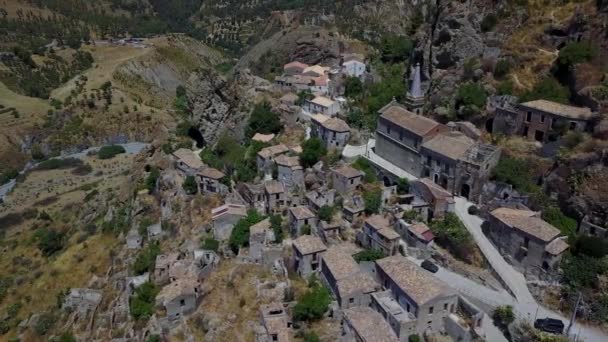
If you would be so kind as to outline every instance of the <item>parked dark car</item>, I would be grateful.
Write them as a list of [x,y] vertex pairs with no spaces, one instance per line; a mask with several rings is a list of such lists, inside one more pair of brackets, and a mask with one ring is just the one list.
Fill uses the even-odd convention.
[[436,273],[439,269],[439,267],[429,260],[425,260],[421,263],[421,267],[426,270],[432,273]]
[[563,334],[564,328],[564,324],[561,320],[557,319],[549,318],[542,319],[537,319],[534,324],[535,328],[545,332],[556,334]]

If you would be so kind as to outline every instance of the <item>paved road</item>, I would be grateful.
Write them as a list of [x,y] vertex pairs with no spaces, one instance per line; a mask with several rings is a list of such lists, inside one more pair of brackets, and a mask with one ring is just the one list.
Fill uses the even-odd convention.
[[[503,305],[512,305],[517,318],[532,323],[537,318],[551,317],[562,320],[567,327],[569,319],[559,313],[540,306],[529,291],[525,277],[509,264],[505,260],[495,247],[483,233],[481,227],[483,221],[480,217],[468,214],[467,209],[472,203],[463,198],[455,197],[455,212],[472,235],[483,254],[512,294],[496,291],[486,287],[458,274],[442,269],[435,275],[466,295],[476,299],[490,306]],[[351,160],[359,156],[363,156],[378,166],[397,176],[413,180],[418,178],[402,170],[393,164],[374,153],[372,149],[375,145],[375,141],[371,138],[367,145],[357,146],[347,146],[343,153],[344,157]],[[596,342],[603,342],[608,341],[608,334],[594,327],[575,323],[569,333],[573,336],[577,336],[579,341]],[[491,333],[493,328],[488,328]]]

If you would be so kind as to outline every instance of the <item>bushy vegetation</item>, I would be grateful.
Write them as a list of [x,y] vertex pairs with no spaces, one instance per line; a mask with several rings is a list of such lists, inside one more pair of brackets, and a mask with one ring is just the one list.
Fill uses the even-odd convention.
[[47,312],[40,314],[40,315],[34,326],[34,332],[39,336],[43,336],[47,334],[54,326],[57,321],[57,318],[54,314]]
[[495,309],[492,316],[494,322],[501,330],[506,331],[508,326],[515,321],[515,317],[512,306],[506,305],[508,306],[500,306]]
[[146,282],[140,286],[135,290],[134,295],[130,299],[129,303],[130,307],[130,312],[134,319],[138,321],[146,321],[154,314],[155,300],[156,296],[160,290],[151,282]]
[[354,260],[359,263],[363,261],[375,261],[375,260],[383,258],[384,256],[383,252],[379,250],[373,249],[366,249],[353,255]]
[[524,93],[521,97],[521,102],[543,99],[557,102],[562,103],[568,103],[570,95],[568,88],[560,84],[555,78],[549,76],[542,79],[536,84],[535,84],[534,88]]
[[159,244],[156,242],[150,242],[147,247],[139,251],[134,262],[133,263],[132,268],[133,272],[137,275],[143,274],[147,272],[152,272],[154,269],[156,257],[161,254],[161,250]]
[[577,225],[577,221],[574,219],[565,215],[558,207],[552,206],[545,209],[542,213],[542,219],[546,221],[560,230],[562,234],[568,236],[576,234]]
[[382,190],[378,188],[374,188],[366,191],[363,193],[363,197],[365,208],[365,213],[369,215],[374,214],[379,214],[382,204]]
[[264,219],[256,210],[249,210],[246,217],[239,220],[235,226],[234,226],[229,239],[229,245],[232,251],[236,254],[238,254],[238,252],[241,247],[248,246],[249,242],[250,231],[250,227],[255,224],[258,223]]
[[100,148],[97,154],[98,158],[103,160],[104,159],[110,159],[114,157],[119,154],[126,153],[126,151],[123,146],[117,145],[110,145],[108,146],[104,146]]
[[541,190],[540,189],[533,180],[532,172],[528,162],[524,159],[503,155],[493,171],[493,178],[498,181],[510,184],[517,190],[529,193],[535,193]]
[[37,241],[37,246],[40,250],[45,256],[49,256],[63,249],[65,242],[66,237],[64,233],[56,231],[51,229],[45,228],[41,228],[36,231],[34,236]]
[[323,286],[317,282],[312,285],[311,289],[299,298],[297,303],[293,309],[293,318],[297,321],[315,321],[321,319],[327,310],[331,301],[331,297],[329,291]]
[[75,158],[67,158],[63,159],[57,158],[53,158],[48,160],[43,161],[36,165],[35,170],[48,170],[63,169],[67,169],[83,165],[82,160]]
[[469,263],[471,263],[471,252],[475,249],[475,244],[471,235],[459,218],[453,213],[446,213],[445,217],[440,220],[433,220],[430,225],[431,230],[435,236],[435,241],[440,245],[447,249],[456,257]]
[[397,185],[397,193],[401,195],[409,193],[410,188],[410,184],[408,179],[404,178],[399,178],[396,185]]
[[356,77],[348,77],[345,82],[345,94],[347,97],[355,99],[361,96],[364,90],[363,85],[360,79]]
[[158,168],[153,166],[152,166],[149,173],[145,179],[145,186],[149,193],[153,193],[156,187],[156,185],[157,181],[160,176],[160,172]]
[[198,185],[194,177],[195,176],[187,175],[182,185],[182,187],[187,194],[192,195],[197,193],[198,191]]
[[382,38],[380,43],[381,57],[382,61],[386,63],[395,63],[402,62],[406,60],[410,54],[413,48],[413,43],[407,37],[393,34],[385,34]]
[[334,206],[324,205],[319,209],[318,216],[320,220],[327,222],[331,222],[332,218],[334,214]]
[[597,49],[588,41],[572,41],[567,44],[560,50],[557,62],[562,66],[569,66],[589,61],[594,58],[597,54]]
[[268,134],[275,134],[280,132],[282,127],[278,114],[273,112],[270,103],[266,102],[261,103],[256,105],[250,117],[246,131],[246,136],[250,139],[255,133]]
[[511,68],[511,63],[506,59],[502,59],[497,62],[495,67],[494,70],[494,76],[499,79],[504,77],[510,72]]
[[361,171],[365,174],[365,175],[363,179],[366,183],[373,183],[377,181],[376,171],[374,167],[372,165],[370,161],[362,157],[359,157],[352,165],[352,167]]
[[483,18],[480,24],[480,27],[483,32],[487,32],[492,31],[498,22],[498,18],[495,14],[491,13],[490,13]]
[[466,83],[461,85],[458,89],[457,96],[456,107],[460,109],[460,113],[465,117],[469,117],[479,112],[485,105],[487,99],[487,95],[482,85],[477,83]]
[[7,183],[12,179],[16,178],[19,174],[19,173],[17,170],[13,169],[8,169],[10,170],[6,170],[0,173],[0,185],[3,185]]
[[576,255],[586,255],[595,258],[602,258],[608,255],[608,242],[602,239],[591,236],[579,235],[581,236],[576,237],[574,242],[573,247],[572,253]]
[[282,220],[283,222],[282,216],[277,214],[278,215],[272,215],[270,218],[271,227],[273,231],[275,238],[275,242],[280,244],[283,240],[285,234],[282,226]]
[[312,166],[318,162],[321,158],[327,154],[327,150],[323,142],[318,138],[314,137],[305,141],[302,145],[302,152],[300,155],[300,161],[303,167],[307,168]]
[[219,241],[209,237],[210,238],[204,238],[202,241],[201,247],[206,250],[210,250],[218,252],[216,251],[218,250],[220,245]]

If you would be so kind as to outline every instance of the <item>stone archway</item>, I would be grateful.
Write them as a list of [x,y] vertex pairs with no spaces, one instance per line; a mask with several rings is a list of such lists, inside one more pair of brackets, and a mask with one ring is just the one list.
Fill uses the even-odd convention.
[[462,184],[460,194],[461,196],[466,198],[469,199],[470,193],[470,185],[465,183],[466,184]]

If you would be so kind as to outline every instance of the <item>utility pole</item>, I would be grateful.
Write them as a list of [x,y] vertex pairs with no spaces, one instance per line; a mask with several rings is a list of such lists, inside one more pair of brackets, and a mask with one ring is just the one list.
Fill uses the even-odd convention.
[[582,295],[580,291],[578,294],[578,297],[574,308],[572,313],[568,327],[566,331],[566,335],[568,336],[570,335],[570,331],[574,323],[576,316],[576,314],[582,298]]

